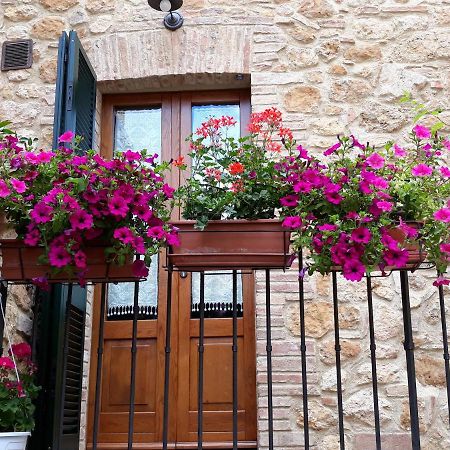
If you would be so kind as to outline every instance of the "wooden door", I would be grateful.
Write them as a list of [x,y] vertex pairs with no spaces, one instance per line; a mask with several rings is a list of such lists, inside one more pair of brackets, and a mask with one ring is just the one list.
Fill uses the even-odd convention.
[[[127,150],[119,146],[131,144],[137,149],[153,145],[149,150],[160,153],[165,161],[184,155],[189,151],[185,139],[205,114],[232,111],[239,116],[242,130],[246,128],[250,111],[248,91],[223,91],[222,92],[119,95],[104,96],[102,107],[101,150],[103,155],[110,157],[113,151]],[[148,282],[141,284],[137,359],[136,404],[134,441],[137,448],[160,448],[162,436],[164,377],[164,345],[165,337],[167,272],[163,269],[164,253],[155,259]],[[172,308],[170,392],[169,405],[169,436],[170,448],[197,448],[197,379],[199,321],[195,312],[198,273],[186,276],[174,273]],[[128,431],[129,385],[131,365],[132,286],[110,286],[104,330],[104,347],[101,392],[99,448],[126,448]],[[232,319],[219,311],[216,315],[212,312],[205,320],[204,389],[204,434],[205,448],[230,448],[232,439]],[[238,322],[238,342],[239,438],[242,448],[256,448],[256,378],[254,290],[253,275],[240,275],[239,293],[241,313]],[[95,293],[89,403],[88,442],[92,442],[93,408],[96,385],[95,380],[100,312],[99,292]],[[229,285],[230,274],[208,276],[211,292],[220,292],[221,302],[231,302],[231,296],[220,287]],[[180,182],[180,173],[173,169],[167,181],[176,187]],[[149,130],[159,127],[154,137]],[[180,212],[175,210],[173,218],[179,218]]]

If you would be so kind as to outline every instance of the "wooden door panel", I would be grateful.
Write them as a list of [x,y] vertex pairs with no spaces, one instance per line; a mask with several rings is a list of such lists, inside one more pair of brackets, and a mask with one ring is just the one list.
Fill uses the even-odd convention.
[[[217,411],[232,411],[233,393],[232,385],[233,379],[232,352],[232,338],[205,337],[204,344],[204,383],[203,390],[204,406],[205,414],[208,410]],[[190,411],[197,411],[198,385],[198,338],[191,338],[190,353],[190,378],[191,382],[190,391],[190,399],[189,403]],[[243,388],[244,364],[244,355],[242,349],[238,354],[238,390]],[[243,337],[238,338],[238,348],[243,348]],[[238,407],[243,407],[242,401],[238,405]]]
[[[105,344],[105,359],[103,397],[105,400],[102,405],[102,412],[113,412],[128,411],[129,404],[130,388],[129,382],[131,361],[131,344],[129,340],[108,340]],[[155,403],[156,385],[155,381],[156,367],[156,339],[138,339],[137,350],[136,391],[139,395],[136,396],[135,403],[137,412],[144,411],[155,411]]]

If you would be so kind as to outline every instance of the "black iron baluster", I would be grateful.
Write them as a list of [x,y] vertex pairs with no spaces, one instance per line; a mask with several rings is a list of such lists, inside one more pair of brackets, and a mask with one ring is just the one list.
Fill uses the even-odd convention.
[[132,334],[131,357],[130,391],[129,410],[128,444],[128,450],[132,450],[133,445],[134,423],[135,401],[135,393],[136,371],[137,349],[138,313],[139,313],[139,281],[134,282],[134,293],[133,316]]
[[237,320],[237,272],[235,269],[233,272],[233,339],[232,343],[233,361],[233,450],[237,450],[238,446],[238,357]]
[[[309,450],[309,424],[308,401],[307,375],[306,354],[305,316],[304,303],[304,273],[299,273],[299,299],[300,321],[300,334],[301,342],[300,346],[301,356],[302,383],[303,407],[303,417],[304,431],[305,449]],[[302,251],[300,250],[298,254],[299,265],[299,269],[303,271],[303,266]]]
[[[0,299],[3,313],[4,313],[6,318],[6,308],[7,298],[8,286],[6,281],[0,281]],[[5,321],[2,313],[0,316],[0,357],[2,356],[3,352],[3,337],[4,333]]]
[[100,305],[100,317],[97,356],[96,383],[95,395],[94,410],[93,439],[93,450],[97,449],[98,434],[100,410],[100,397],[101,389],[102,367],[103,362],[104,340],[104,327],[105,315],[106,293],[106,283],[102,283]]
[[169,265],[168,268],[167,296],[166,303],[166,325],[165,348],[165,367],[164,390],[163,420],[163,450],[167,450],[168,440],[169,410],[169,396],[170,374],[170,365],[171,343],[171,320],[172,298],[173,265]]
[[340,353],[341,349],[340,345],[339,326],[338,298],[337,291],[337,276],[335,271],[332,274],[333,297],[335,342],[336,364],[337,389],[338,411],[339,424],[340,446],[341,450],[345,449],[345,441],[343,417],[343,404],[342,387],[341,364]]
[[404,339],[404,347],[406,355],[409,398],[410,420],[412,444],[412,450],[420,450],[420,436],[417,394],[414,355],[414,345],[412,329],[409,291],[408,270],[401,270],[400,273],[402,305],[404,330],[405,341]]
[[271,326],[271,319],[270,302],[271,298],[270,287],[270,270],[266,269],[265,279],[266,283],[266,342],[267,364],[267,376],[268,398],[268,417],[269,449],[273,450],[273,405],[272,372],[272,349]]
[[445,307],[444,298],[444,288],[442,284],[438,287],[440,307],[441,321],[443,341],[443,348],[444,352],[443,355],[445,367],[446,383],[447,395],[448,417],[449,423],[450,425],[450,369],[449,360],[450,358],[448,348],[448,337],[447,328]]
[[367,277],[367,294],[368,304],[369,324],[370,346],[371,357],[372,375],[373,406],[374,408],[375,435],[376,439],[376,449],[381,450],[381,442],[379,408],[378,388],[376,356],[376,347],[374,327],[373,307],[372,284],[370,274]]
[[204,357],[204,311],[205,303],[204,299],[205,281],[205,276],[204,272],[200,272],[200,293],[199,316],[199,327],[198,364],[198,449],[203,450],[203,391]]

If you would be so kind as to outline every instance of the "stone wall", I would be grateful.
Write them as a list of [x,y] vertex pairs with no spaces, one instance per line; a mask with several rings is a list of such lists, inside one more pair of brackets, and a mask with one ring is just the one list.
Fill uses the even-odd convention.
[[[0,73],[0,118],[11,118],[22,133],[40,136],[43,146],[51,143],[57,40],[61,30],[77,30],[98,74],[100,92],[113,92],[223,87],[244,87],[250,85],[254,110],[277,104],[300,142],[320,148],[332,144],[337,133],[351,132],[376,144],[406,132],[410,111],[396,103],[403,90],[410,90],[417,99],[450,109],[450,1],[443,0],[293,0],[185,0],[182,12],[185,18],[185,25],[174,33],[164,30],[161,21],[163,14],[150,9],[144,0],[0,0],[0,40],[31,37],[34,41],[34,63],[31,69]],[[274,376],[276,448],[301,448],[302,439],[298,309],[296,271],[273,275]],[[367,312],[364,286],[340,282],[340,314],[342,329],[345,423],[348,448],[369,450],[372,428]],[[336,405],[330,280],[316,277],[307,280],[307,313],[308,360],[312,439],[317,449],[337,449]],[[385,448],[408,448],[408,415],[398,278],[375,281],[375,301],[382,425],[386,438]],[[419,274],[412,279],[413,324],[417,343],[417,366],[424,449],[450,448],[446,423],[442,352],[439,348],[440,336],[438,303],[428,275]],[[264,279],[258,275],[257,300],[259,439],[261,449],[267,448],[267,387],[265,383],[264,330]],[[11,297],[11,326],[20,329],[20,316],[27,308],[20,299]],[[245,74],[242,82],[235,79],[235,73]]]

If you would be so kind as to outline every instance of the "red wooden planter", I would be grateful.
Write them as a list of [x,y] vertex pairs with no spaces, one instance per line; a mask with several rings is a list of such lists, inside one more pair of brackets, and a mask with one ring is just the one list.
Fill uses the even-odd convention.
[[[15,282],[29,282],[34,278],[43,277],[47,277],[50,283],[58,283],[71,281],[74,282],[78,281],[77,277],[68,273],[63,270],[57,274],[52,274],[50,265],[39,264],[38,259],[44,253],[41,247],[30,247],[24,244],[23,240],[13,239],[0,239],[0,250],[2,259],[2,263],[0,269],[0,277],[8,281]],[[87,270],[85,278],[87,282],[104,282],[135,281],[138,279],[133,275],[132,268],[132,261],[122,266],[106,262],[104,251],[108,244],[103,244],[95,243],[84,250],[87,257]]]
[[280,221],[272,219],[251,220],[220,220],[208,222],[205,230],[201,231],[194,228],[195,221],[180,221],[172,222],[179,230],[180,245],[168,248],[168,262],[179,270],[192,271],[228,269],[253,269],[276,268],[284,269],[290,266],[289,244],[290,240],[290,231],[282,227]]

